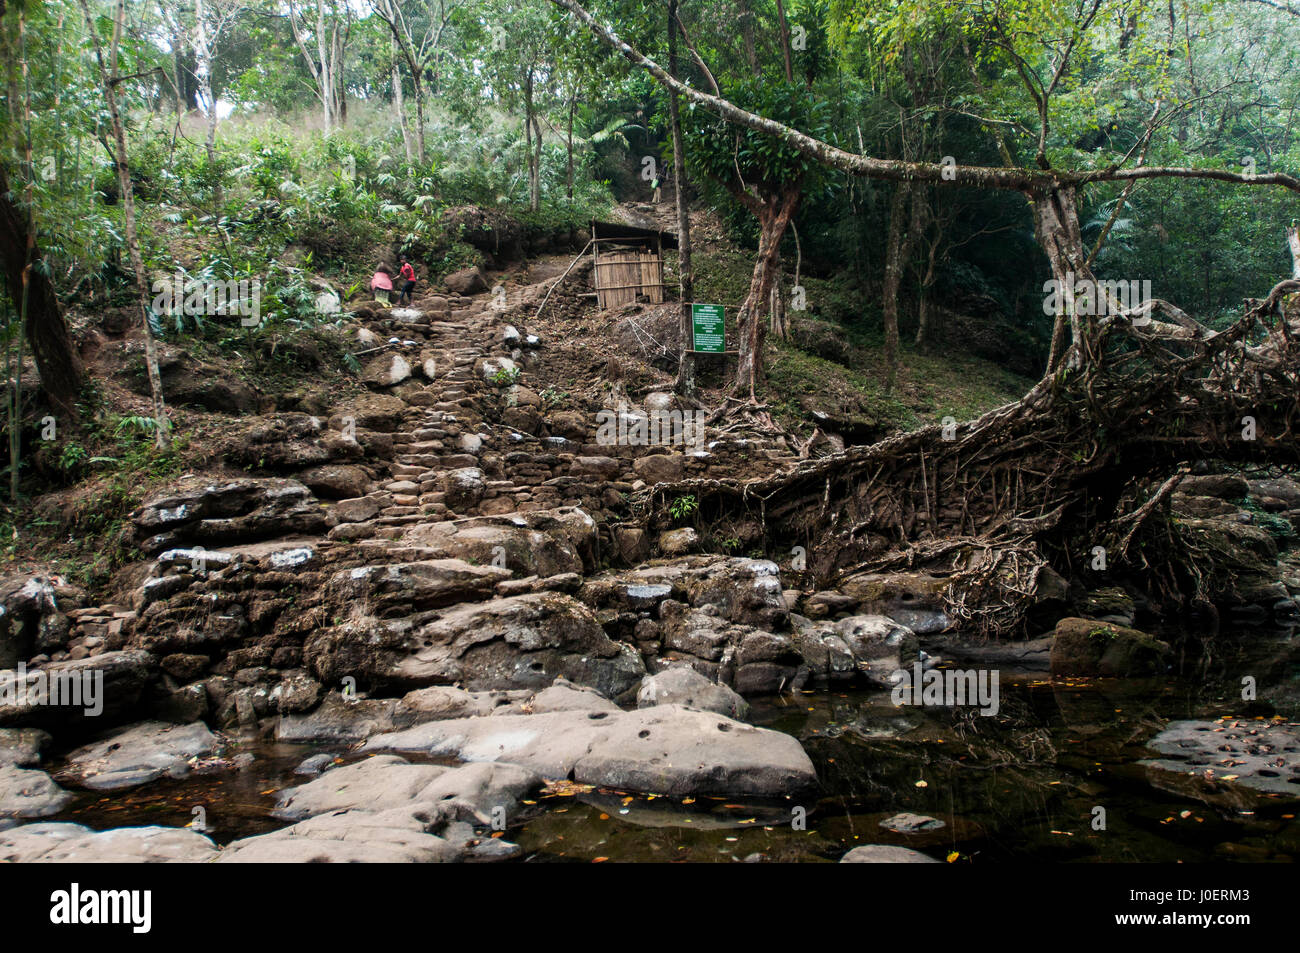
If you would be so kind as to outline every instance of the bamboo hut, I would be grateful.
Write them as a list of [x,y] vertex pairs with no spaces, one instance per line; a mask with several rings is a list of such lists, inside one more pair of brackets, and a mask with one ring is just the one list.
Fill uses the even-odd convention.
[[677,248],[676,237],[670,233],[616,223],[592,221],[591,247],[594,263],[594,278],[598,308],[603,310],[638,301],[657,304],[664,302],[664,289],[662,252],[665,247]]

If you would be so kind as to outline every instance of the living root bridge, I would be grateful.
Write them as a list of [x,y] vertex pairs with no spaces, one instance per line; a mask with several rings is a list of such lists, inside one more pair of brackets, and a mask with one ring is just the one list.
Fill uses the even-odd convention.
[[1121,314],[1090,320],[1084,353],[1043,379],[1023,398],[953,428],[934,425],[802,464],[790,471],[752,482],[692,481],[657,485],[647,495],[641,515],[648,529],[666,528],[670,501],[688,494],[697,498],[699,526],[717,538],[736,537],[744,546],[760,546],[784,563],[795,545],[806,550],[805,584],[830,589],[849,575],[910,569],[948,577],[947,609],[962,627],[997,634],[1018,630],[1048,559],[1086,557],[1095,546],[1106,547],[1110,569],[1148,570],[1135,542],[1194,460],[1286,465],[1298,463],[1300,414],[1300,310],[1283,315],[1283,303],[1300,285],[1294,280],[1278,284],[1263,302],[1249,301],[1244,316],[1226,330],[1214,332],[1164,301],[1150,301]]

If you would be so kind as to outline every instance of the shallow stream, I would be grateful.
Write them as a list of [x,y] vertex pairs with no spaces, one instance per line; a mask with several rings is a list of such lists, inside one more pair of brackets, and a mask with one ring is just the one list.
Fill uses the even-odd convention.
[[[798,737],[812,759],[823,786],[819,801],[770,803],[716,798],[666,798],[569,786],[536,796],[504,837],[522,846],[524,862],[656,861],[660,862],[835,861],[854,846],[877,843],[903,845],[950,862],[1300,860],[1300,771],[1284,779],[1295,793],[1261,793],[1237,782],[1152,767],[1146,742],[1173,720],[1201,719],[1265,725],[1299,721],[1296,708],[1242,703],[1237,675],[1206,679],[1049,681],[1043,674],[1001,671],[999,712],[985,718],[973,708],[895,707],[888,692],[814,690],[755,701],[749,721]],[[209,834],[218,844],[285,826],[269,816],[278,790],[310,780],[293,771],[309,755],[330,751],[349,761],[357,757],[337,746],[236,743],[230,753],[244,766],[160,781],[121,794],[82,793],[56,820],[72,820],[98,829],[142,824],[187,825],[201,805]],[[940,820],[943,825],[907,834],[882,827],[881,821],[904,812]]]

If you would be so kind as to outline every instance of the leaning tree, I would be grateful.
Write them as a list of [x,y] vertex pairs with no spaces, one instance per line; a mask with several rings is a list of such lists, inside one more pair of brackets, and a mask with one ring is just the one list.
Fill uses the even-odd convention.
[[[1047,374],[1023,398],[963,424],[936,424],[804,465],[759,482],[693,481],[654,487],[645,498],[644,523],[662,522],[669,501],[682,494],[695,495],[701,520],[722,523],[772,552],[793,544],[809,546],[809,583],[826,587],[853,575],[903,568],[924,569],[949,578],[944,597],[954,618],[996,633],[1018,628],[1047,561],[1078,544],[1081,531],[1135,569],[1166,575],[1187,566],[1193,599],[1208,600],[1215,586],[1203,576],[1216,554],[1191,551],[1163,508],[1192,461],[1209,458],[1300,466],[1300,314],[1287,303],[1300,288],[1297,277],[1281,281],[1228,328],[1217,331],[1158,298],[1123,308],[1094,277],[1079,223],[1079,194],[1098,182],[1127,187],[1148,179],[1204,179],[1242,185],[1274,185],[1300,194],[1300,180],[1290,174],[1145,164],[1149,144],[1173,107],[1156,97],[1139,136],[1127,152],[1099,168],[1057,167],[1049,157],[1054,95],[1068,84],[1074,58],[1096,45],[1101,24],[1136,6],[1101,0],[1080,0],[1059,10],[1047,0],[940,5],[947,13],[964,8],[974,30],[1027,91],[1034,121],[1021,124],[1029,136],[1031,161],[1020,163],[1009,135],[998,136],[1004,166],[974,166],[952,161],[904,161],[848,152],[789,124],[752,112],[719,94],[702,92],[675,78],[596,19],[575,0],[552,0],[586,25],[597,37],[668,89],[737,127],[766,135],[829,168],[870,179],[1009,190],[1023,194],[1033,210],[1035,230],[1056,282],[1100,290],[1101,306],[1080,309],[1071,295],[1062,295]],[[1144,556],[1138,533],[1156,554],[1161,544],[1184,548],[1182,560]],[[883,6],[903,18],[924,16],[921,0]],[[1165,579],[1171,592],[1187,588],[1188,579]],[[1026,43],[1048,48],[1048,55],[1029,56]]]

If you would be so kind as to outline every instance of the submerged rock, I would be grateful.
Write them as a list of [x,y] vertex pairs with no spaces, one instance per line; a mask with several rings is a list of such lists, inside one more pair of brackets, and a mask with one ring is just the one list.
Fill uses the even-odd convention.
[[1290,724],[1269,724],[1246,720],[1223,719],[1217,722],[1190,720],[1172,722],[1146,745],[1165,757],[1138,762],[1145,767],[1192,776],[1203,780],[1233,786],[1238,785],[1269,794],[1300,798],[1300,727]]
[[884,819],[879,822],[879,826],[885,829],[901,833],[909,833],[938,830],[946,826],[944,821],[931,817],[907,812],[903,812]]
[[48,733],[38,729],[21,728],[17,729],[0,729],[0,765],[14,765],[20,767],[31,767],[39,764],[42,752],[49,744],[52,739]]
[[941,862],[917,851],[901,847],[885,845],[865,845],[854,848],[842,857],[839,863],[939,863]]

